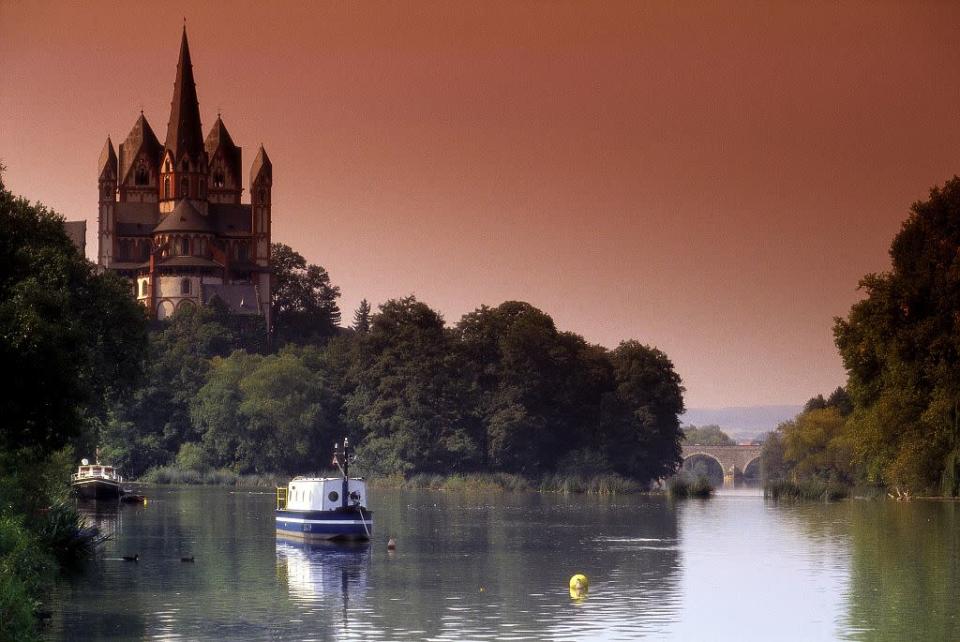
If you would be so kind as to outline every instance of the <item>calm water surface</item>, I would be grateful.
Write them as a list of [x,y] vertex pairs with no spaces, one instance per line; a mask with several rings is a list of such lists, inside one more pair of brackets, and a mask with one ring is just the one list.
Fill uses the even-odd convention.
[[[948,502],[851,502],[778,506],[753,493],[732,491],[707,501],[669,502],[663,499],[635,496],[612,498],[379,491],[374,494],[375,534],[372,544],[358,547],[304,545],[275,539],[273,527],[273,494],[217,488],[148,488],[149,506],[92,510],[87,514],[113,537],[85,574],[60,583],[53,598],[54,620],[46,632],[49,639],[114,640],[694,640],[960,639],[956,602],[960,587],[960,505]],[[576,571],[590,576],[587,598],[571,599],[566,584]],[[388,553],[384,544],[391,535],[397,540],[397,552]],[[138,563],[122,561],[121,556],[139,553]]]

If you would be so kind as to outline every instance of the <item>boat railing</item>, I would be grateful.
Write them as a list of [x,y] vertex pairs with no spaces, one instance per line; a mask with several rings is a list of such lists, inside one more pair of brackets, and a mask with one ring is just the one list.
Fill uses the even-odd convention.
[[114,471],[106,472],[101,470],[96,472],[90,471],[86,471],[74,473],[71,474],[71,481],[75,481],[83,479],[104,479],[122,482],[122,477]]
[[276,506],[277,510],[285,510],[287,505],[287,487],[276,487]]

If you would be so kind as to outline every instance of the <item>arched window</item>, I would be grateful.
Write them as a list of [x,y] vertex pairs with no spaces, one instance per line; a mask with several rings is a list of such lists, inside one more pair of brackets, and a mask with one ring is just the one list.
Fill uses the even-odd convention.
[[213,176],[213,183],[214,187],[222,188],[225,184],[225,176],[222,168],[217,167],[215,170]]
[[180,240],[180,254],[186,256],[190,255],[190,242],[188,238],[185,237]]
[[262,188],[260,188],[258,192],[258,203],[266,203],[266,190]]
[[139,164],[135,173],[135,184],[139,186],[144,186],[149,184],[149,172],[144,162],[141,160]]
[[185,198],[189,196],[189,177],[182,177],[180,187],[180,197]]
[[171,195],[170,194],[170,177],[166,177],[164,180],[164,191],[163,195],[164,199],[169,199]]
[[181,280],[181,294],[190,294],[191,288],[191,284],[190,279],[185,278]]
[[148,286],[148,282],[149,281],[145,280],[141,282],[140,292],[141,296],[147,296]]

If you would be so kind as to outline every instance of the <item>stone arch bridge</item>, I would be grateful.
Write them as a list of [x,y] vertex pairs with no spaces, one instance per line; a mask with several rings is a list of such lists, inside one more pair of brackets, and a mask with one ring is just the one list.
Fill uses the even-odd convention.
[[682,447],[682,458],[685,463],[690,458],[700,456],[710,458],[716,461],[723,470],[725,486],[733,484],[743,476],[748,467],[759,466],[761,451],[761,445],[710,445],[686,444]]

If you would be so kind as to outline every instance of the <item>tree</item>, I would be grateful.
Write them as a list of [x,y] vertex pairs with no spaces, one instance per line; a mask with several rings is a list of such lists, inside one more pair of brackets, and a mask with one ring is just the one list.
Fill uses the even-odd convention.
[[699,427],[691,425],[683,427],[684,441],[689,444],[708,445],[736,445],[736,441],[730,437],[717,425],[708,425]]
[[248,321],[238,320],[221,301],[214,299],[210,305],[182,307],[167,321],[156,322],[149,339],[145,371],[141,384],[131,394],[114,405],[102,432],[103,455],[112,462],[120,466],[130,475],[139,475],[149,468],[170,462],[184,443],[200,440],[200,436],[191,421],[190,403],[206,382],[212,358],[226,356],[235,350],[262,347],[263,328],[261,319],[257,318],[258,328],[251,329]]
[[778,429],[783,449],[782,459],[786,468],[795,479],[817,479],[852,484],[855,480],[855,472],[852,444],[845,430],[845,421],[838,408],[832,407],[823,407],[803,412],[793,420],[783,423]]
[[290,473],[319,472],[325,462],[328,448],[339,436],[339,401],[327,383],[323,373],[312,370],[300,352],[286,348],[281,353],[264,357],[238,351],[224,359],[215,359],[207,382],[193,400],[191,410],[195,425],[201,433],[205,453],[213,465],[234,467],[238,472],[283,472]]
[[32,205],[6,190],[0,177],[0,302],[0,360],[8,374],[0,391],[0,413],[7,428],[0,432],[0,449],[8,453],[24,449],[42,457],[81,436],[82,428],[104,416],[109,400],[126,394],[139,375],[146,338],[146,320],[143,310],[129,295],[129,288],[112,274],[98,274],[65,234],[60,216],[39,205]]
[[335,300],[340,296],[340,288],[331,284],[329,275],[323,267],[307,263],[304,257],[285,244],[275,243],[271,245],[272,259],[272,290],[271,301],[274,327],[273,333],[279,343],[294,343],[303,344],[320,341],[335,334],[341,319],[341,312]]
[[366,299],[362,299],[354,315],[353,329],[360,333],[365,333],[369,331],[370,327],[370,319],[371,307]]
[[678,417],[684,412],[683,387],[670,359],[661,351],[632,340],[622,342],[611,354],[613,363],[616,386],[609,426],[604,431],[611,460],[618,471],[640,479],[651,480],[666,477],[674,473],[681,462],[681,432]]
[[358,456],[369,470],[387,473],[432,472],[448,472],[473,469],[478,459],[478,445],[473,437],[475,433],[470,412],[472,405],[460,374],[462,369],[451,349],[451,334],[445,329],[442,316],[414,297],[386,301],[372,318],[370,332],[359,336],[362,346],[357,374],[358,385],[346,406],[348,421],[357,426],[362,435]]
[[960,492],[960,300],[960,178],[954,177],[941,188],[931,189],[929,200],[913,204],[911,213],[892,242],[890,253],[892,264],[890,272],[868,275],[859,283],[867,297],[853,305],[846,319],[835,319],[835,339],[848,374],[847,390],[853,405],[850,428],[859,462],[864,466],[869,480],[883,484],[907,486],[917,491],[941,490],[949,495]]

